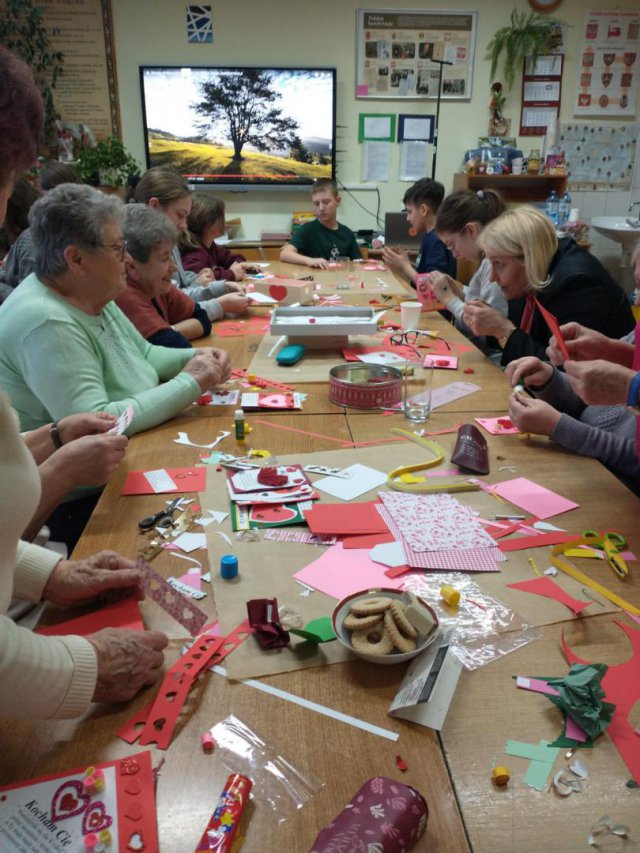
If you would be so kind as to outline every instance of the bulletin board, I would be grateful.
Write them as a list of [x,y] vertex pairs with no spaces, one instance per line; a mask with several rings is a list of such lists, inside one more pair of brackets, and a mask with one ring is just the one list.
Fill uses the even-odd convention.
[[88,126],[97,138],[120,137],[121,131],[118,98],[111,0],[74,0],[73,4],[65,0],[49,0],[43,7],[43,18],[53,49],[64,53],[63,72],[58,79],[54,93],[56,107],[63,121],[81,123]]
[[357,49],[356,98],[437,99],[440,66],[434,59],[442,60],[449,64],[443,65],[442,98],[452,100],[470,100],[472,93],[473,63],[476,32],[476,12],[451,12],[388,9],[357,10]]
[[558,131],[559,143],[565,152],[570,188],[577,190],[623,190],[630,189],[640,127],[639,123],[618,121],[609,123],[574,121],[560,124]]

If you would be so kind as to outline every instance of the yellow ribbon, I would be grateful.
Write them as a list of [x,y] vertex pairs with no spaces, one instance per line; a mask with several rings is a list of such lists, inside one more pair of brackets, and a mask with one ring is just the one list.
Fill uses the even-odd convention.
[[479,489],[478,485],[467,481],[459,483],[426,484],[423,478],[414,478],[410,472],[420,471],[437,466],[444,460],[444,454],[442,448],[433,440],[419,436],[414,433],[394,427],[392,432],[418,444],[432,454],[433,458],[410,465],[400,466],[391,471],[387,478],[387,485],[392,489],[407,492],[418,492],[422,493],[474,491]]

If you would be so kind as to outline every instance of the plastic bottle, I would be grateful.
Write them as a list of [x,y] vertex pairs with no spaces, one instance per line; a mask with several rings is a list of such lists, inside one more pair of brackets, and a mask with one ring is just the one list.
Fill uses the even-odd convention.
[[555,191],[556,190],[552,190],[549,195],[546,201],[546,213],[555,225],[558,226],[559,200]]
[[569,220],[569,215],[571,208],[572,199],[568,191],[565,192],[559,201],[558,210],[558,226],[561,227]]
[[245,438],[245,425],[244,412],[241,408],[234,411],[234,426],[235,440],[239,442],[244,442]]

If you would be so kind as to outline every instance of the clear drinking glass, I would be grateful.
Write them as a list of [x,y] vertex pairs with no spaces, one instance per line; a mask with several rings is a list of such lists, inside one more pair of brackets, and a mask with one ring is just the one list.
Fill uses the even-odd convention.
[[406,419],[415,423],[424,423],[429,419],[431,411],[433,375],[433,362],[427,359],[422,366],[414,365],[414,370],[412,378],[405,373],[403,384],[403,410]]

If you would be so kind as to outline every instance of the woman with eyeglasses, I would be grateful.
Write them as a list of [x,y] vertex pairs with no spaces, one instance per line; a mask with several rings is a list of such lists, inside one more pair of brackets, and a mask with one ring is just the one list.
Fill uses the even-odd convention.
[[504,213],[488,225],[479,236],[478,243],[491,265],[491,276],[509,303],[508,317],[477,299],[466,304],[463,319],[475,335],[489,335],[495,337],[502,351],[501,364],[505,366],[518,357],[533,356],[547,361],[546,349],[552,334],[543,312],[551,313],[559,325],[570,322],[578,323],[614,338],[622,337],[634,328],[634,319],[627,295],[595,257],[577,245],[571,237],[557,238],[554,224],[546,215],[530,205],[524,205]]
[[[454,316],[456,327],[468,337],[473,337],[473,332],[465,323],[463,317],[465,304],[471,300],[480,300],[505,316],[508,310],[506,299],[492,281],[490,265],[478,244],[478,238],[485,226],[505,211],[506,207],[502,197],[495,191],[489,189],[476,192],[469,190],[459,190],[446,197],[439,209],[435,228],[439,237],[456,258],[480,263],[466,288],[450,277],[440,272],[430,272],[429,282],[434,295]],[[487,348],[486,340],[476,339],[476,343],[483,349]]]
[[48,193],[31,208],[30,219],[37,271],[29,276],[0,308],[0,386],[9,394],[24,429],[32,429],[76,412],[106,412],[117,416],[133,405],[133,421],[127,433],[134,434],[168,420],[197,399],[202,392],[226,380],[230,371],[228,355],[219,349],[184,350],[152,345],[144,339],[113,301],[126,289],[125,262],[128,258],[121,228],[123,206],[117,198],[105,195],[88,186],[63,184]]

